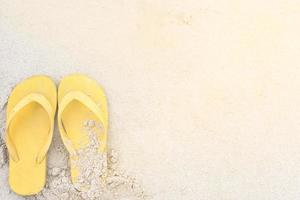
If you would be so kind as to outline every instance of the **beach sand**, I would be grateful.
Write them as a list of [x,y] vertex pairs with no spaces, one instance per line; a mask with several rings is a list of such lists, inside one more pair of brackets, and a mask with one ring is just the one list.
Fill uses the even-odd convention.
[[[300,92],[300,36],[300,5],[298,1],[240,1],[176,0],[154,1],[142,0],[138,1],[130,0],[103,1],[99,0],[83,1],[56,0],[42,1],[29,0],[25,2],[11,0],[0,2],[0,105],[4,110],[7,97],[14,86],[23,79],[36,74],[44,74],[52,77],[58,85],[62,77],[74,72],[87,74],[99,82],[105,90],[108,98],[110,119],[109,146],[119,152],[119,164],[127,173],[136,178],[152,200],[230,200],[234,199],[251,200],[284,199],[295,200],[300,198]],[[23,199],[10,192],[7,182],[7,162],[0,170],[0,199]],[[49,162],[65,164],[65,158],[53,152],[53,144],[50,149]],[[4,114],[0,120],[3,128]],[[60,142],[56,129],[56,140]]]

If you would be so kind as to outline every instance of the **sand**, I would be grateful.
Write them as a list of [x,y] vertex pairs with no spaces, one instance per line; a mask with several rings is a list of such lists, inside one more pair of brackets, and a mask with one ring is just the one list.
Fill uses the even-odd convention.
[[[39,1],[29,0],[24,3],[16,0],[0,1],[0,105],[3,106],[12,87],[24,78],[36,74],[45,74],[51,76],[58,85],[62,77],[70,73],[79,72],[87,74],[98,81],[105,89],[108,97],[110,117],[109,146],[119,152],[120,167],[139,181],[146,193],[156,200],[193,200],[236,199],[249,200],[284,199],[295,200],[300,198],[300,144],[300,109],[299,105],[300,95],[300,56],[300,6],[297,0],[251,1],[167,0],[163,1],[153,0],[80,1],[60,0]],[[7,164],[0,169],[0,199],[21,199],[8,191],[7,183]],[[52,145],[49,155],[49,162],[65,163],[64,157],[54,151]]]

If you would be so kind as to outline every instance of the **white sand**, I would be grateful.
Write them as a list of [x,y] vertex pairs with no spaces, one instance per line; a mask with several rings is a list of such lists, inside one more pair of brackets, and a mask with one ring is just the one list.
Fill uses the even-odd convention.
[[[16,0],[2,1],[0,3],[0,106],[4,104],[12,87],[22,79],[35,74],[46,74],[53,77],[58,84],[62,76],[75,72],[86,73],[101,83],[106,90],[109,102],[110,120],[109,145],[120,152],[120,163],[127,171],[141,181],[146,191],[156,200],[240,199],[247,200],[287,199],[292,200],[300,199],[300,66],[300,1],[283,0],[266,1],[254,0],[250,1],[168,0],[162,1],[126,0],[105,1],[101,0],[79,1],[62,0],[36,1],[30,0],[25,3]],[[9,194],[6,180],[7,166],[0,170],[0,199],[18,199],[13,194]]]

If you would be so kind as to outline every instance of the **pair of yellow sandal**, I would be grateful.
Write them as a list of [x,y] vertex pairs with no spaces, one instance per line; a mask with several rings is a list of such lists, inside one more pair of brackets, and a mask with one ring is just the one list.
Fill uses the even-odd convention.
[[[108,121],[107,103],[103,89],[93,80],[83,75],[76,74],[65,77],[61,80],[57,93],[56,84],[47,76],[34,76],[23,81],[14,88],[8,100],[7,109],[6,134],[5,139],[9,155],[9,183],[12,190],[18,194],[23,195],[29,195],[36,194],[42,190],[46,181],[46,164],[47,152],[51,143],[53,132],[55,114],[58,100],[58,113],[57,117],[60,134],[63,142],[70,155],[71,163],[73,159],[77,159],[76,151],[89,142],[86,133],[82,129],[82,125],[85,120],[94,120],[103,126],[103,132],[99,137],[99,153],[105,152],[106,148]],[[72,182],[75,183],[79,174],[75,167],[71,167],[71,174]]]

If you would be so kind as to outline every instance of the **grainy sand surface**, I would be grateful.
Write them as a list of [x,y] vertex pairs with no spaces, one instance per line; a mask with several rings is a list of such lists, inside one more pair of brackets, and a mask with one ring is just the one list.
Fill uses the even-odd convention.
[[[57,84],[62,77],[70,73],[79,72],[87,74],[98,81],[105,89],[108,97],[110,116],[109,146],[117,149],[120,155],[120,165],[139,180],[148,194],[155,200],[230,200],[234,199],[251,200],[283,199],[296,200],[300,198],[300,56],[300,2],[295,0],[251,1],[167,0],[163,1],[135,0],[126,0],[105,1],[101,0],[79,1],[62,0],[34,1],[0,0],[0,106],[4,105],[13,86],[26,77],[36,74],[45,74],[53,77]],[[9,192],[7,184],[7,164],[0,169],[0,199],[22,199]],[[50,160],[58,156],[49,154]]]

